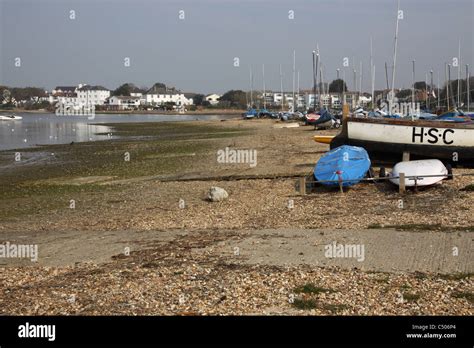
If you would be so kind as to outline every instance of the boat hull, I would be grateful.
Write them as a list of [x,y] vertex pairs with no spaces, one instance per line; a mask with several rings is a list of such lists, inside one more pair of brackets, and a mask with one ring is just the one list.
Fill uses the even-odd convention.
[[370,168],[371,162],[366,150],[362,148],[349,146],[341,146],[326,153],[319,159],[314,169],[314,176],[317,181],[326,186],[341,186],[346,187],[354,185],[358,183],[363,179]]
[[424,160],[401,162],[396,164],[391,174],[393,178],[389,179],[394,185],[400,185],[400,181],[399,177],[401,173],[405,173],[405,187],[424,186],[428,186],[436,184],[440,182],[448,177],[448,170],[440,160],[435,159],[435,160],[430,159],[428,160]]
[[474,127],[470,125],[457,125],[444,122],[395,120],[368,120],[350,119],[345,122],[343,131],[333,139],[330,145],[332,149],[342,145],[349,145],[363,147],[368,151],[372,159],[393,160],[401,160],[404,152],[409,152],[412,158],[420,159],[429,158],[439,159],[454,166],[457,165],[474,166]]

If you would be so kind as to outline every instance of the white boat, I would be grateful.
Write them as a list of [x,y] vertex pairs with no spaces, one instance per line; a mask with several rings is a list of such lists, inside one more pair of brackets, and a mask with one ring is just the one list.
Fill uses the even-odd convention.
[[408,161],[397,163],[394,167],[391,174],[389,174],[390,179],[389,180],[396,185],[400,185],[400,181],[399,177],[401,173],[405,174],[405,187],[422,186],[430,186],[442,181],[448,177],[448,170],[440,160],[434,159],[424,160]]
[[22,120],[22,117],[20,116],[15,115],[11,114],[12,115],[0,115],[0,121],[7,121],[18,120]]
[[470,123],[436,122],[424,120],[392,119],[383,118],[379,119],[375,118],[362,119],[350,117],[343,122],[343,130],[331,143],[331,149],[343,145],[349,145],[363,147],[369,152],[372,158],[380,158],[386,160],[390,157],[394,157],[399,160],[404,152],[408,152],[416,159],[430,159],[435,158],[447,161],[454,166],[458,164],[474,165],[474,124]]

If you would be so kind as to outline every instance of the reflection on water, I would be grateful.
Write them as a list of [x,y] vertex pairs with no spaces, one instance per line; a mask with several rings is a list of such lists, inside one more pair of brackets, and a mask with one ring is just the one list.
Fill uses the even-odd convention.
[[[230,116],[221,116],[199,115],[194,116],[186,115],[123,115],[119,114],[111,115],[96,115],[94,119],[90,120],[87,116],[58,116],[50,113],[48,114],[16,114],[23,117],[23,120],[13,121],[0,121],[0,150],[5,150],[29,147],[38,145],[55,144],[63,144],[73,142],[95,141],[114,138],[110,127],[103,125],[99,123],[144,122],[181,121],[200,120],[208,120],[230,118]],[[99,135],[96,133],[105,133],[105,135]]]

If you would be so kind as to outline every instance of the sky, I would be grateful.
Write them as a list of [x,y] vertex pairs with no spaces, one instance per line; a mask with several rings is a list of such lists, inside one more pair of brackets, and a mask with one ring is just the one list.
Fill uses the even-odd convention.
[[[354,65],[359,74],[361,61],[363,90],[370,91],[370,37],[373,42],[373,58],[375,66],[375,89],[386,87],[384,63],[392,67],[397,5],[397,0],[0,0],[0,85],[20,87],[35,86],[50,90],[56,86],[86,84],[101,85],[113,90],[126,81],[148,88],[156,82],[162,82],[186,92],[209,93],[222,93],[231,89],[250,89],[250,69],[253,69],[253,89],[263,89],[262,64],[265,64],[265,81],[267,90],[280,90],[279,66],[282,65],[284,89],[290,91],[293,84],[293,49],[296,53],[296,68],[300,73],[300,89],[310,89],[312,85],[312,51],[319,45],[324,81],[335,79],[338,68],[342,77],[344,71],[349,89],[353,89],[353,73]],[[474,0],[400,0],[404,18],[399,21],[399,34],[395,86],[399,88],[409,88],[412,80],[412,60],[416,60],[416,81],[423,81],[430,70],[434,70],[434,83],[440,78],[441,86],[445,79],[445,62],[451,63],[458,54],[458,42],[461,41],[462,77],[465,73],[465,64],[469,64],[474,75]],[[349,67],[343,67],[344,56],[349,59]],[[457,69],[452,68],[452,80],[457,76]],[[235,66],[235,58],[239,59],[239,66]]]

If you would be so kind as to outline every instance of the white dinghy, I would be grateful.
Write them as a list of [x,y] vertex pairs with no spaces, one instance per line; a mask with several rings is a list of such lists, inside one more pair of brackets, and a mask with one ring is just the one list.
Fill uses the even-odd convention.
[[22,117],[20,116],[15,115],[11,114],[12,115],[0,115],[0,120],[7,121],[18,120],[22,120]]
[[428,160],[421,160],[400,162],[395,165],[392,171],[390,181],[396,185],[400,185],[400,181],[399,177],[401,173],[405,174],[405,187],[422,186],[427,186],[436,184],[444,179],[448,178],[448,170],[444,164],[440,160],[434,159],[430,159]]

